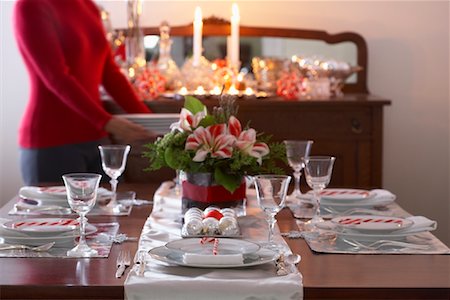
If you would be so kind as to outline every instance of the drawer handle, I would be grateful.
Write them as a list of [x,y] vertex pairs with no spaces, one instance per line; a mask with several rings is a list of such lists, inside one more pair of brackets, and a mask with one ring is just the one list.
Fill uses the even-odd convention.
[[351,131],[356,134],[361,134],[363,131],[361,123],[358,119],[353,118],[351,121]]

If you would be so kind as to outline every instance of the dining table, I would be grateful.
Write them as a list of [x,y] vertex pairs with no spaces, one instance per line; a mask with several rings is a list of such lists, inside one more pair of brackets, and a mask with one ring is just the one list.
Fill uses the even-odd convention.
[[[450,299],[450,255],[403,255],[381,254],[372,255],[354,254],[339,254],[319,253],[312,251],[304,239],[284,237],[292,252],[301,254],[301,261],[297,266],[303,278],[303,299]],[[0,257],[0,299],[124,299],[125,294],[124,284],[129,267],[125,272],[125,276],[115,278],[116,267],[116,259],[120,251],[129,250],[133,255],[139,246],[136,240],[113,244],[108,258],[31,258]],[[139,237],[145,222],[152,210],[152,205],[134,206],[129,216],[115,216],[93,215],[88,217],[90,223],[119,222],[119,232],[131,237]],[[123,191],[134,190],[138,199],[147,199],[151,200],[160,183],[121,183],[118,189]],[[277,216],[277,223],[282,234],[299,228],[291,211],[285,207]],[[7,215],[17,201],[15,196],[0,209],[0,218],[16,219],[21,217]]]

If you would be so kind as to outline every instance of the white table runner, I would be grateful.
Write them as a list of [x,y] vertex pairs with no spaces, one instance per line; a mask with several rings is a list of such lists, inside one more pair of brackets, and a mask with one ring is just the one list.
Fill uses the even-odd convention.
[[[130,271],[125,282],[125,298],[130,300],[147,299],[281,299],[303,299],[302,275],[294,267],[286,276],[277,276],[275,264],[271,263],[247,268],[219,269],[189,268],[185,267],[164,265],[147,255],[146,260],[146,268],[143,276],[138,276],[136,272]],[[138,251],[147,250],[163,245],[167,242],[181,237],[181,201],[170,188],[170,184],[164,182],[156,193],[154,199],[154,210],[147,220],[141,234]],[[257,242],[267,241],[267,224],[264,216],[260,209],[256,207],[256,200],[251,196],[247,203],[247,216],[239,218],[243,238]],[[276,225],[275,241],[284,248],[286,253],[291,253]]]

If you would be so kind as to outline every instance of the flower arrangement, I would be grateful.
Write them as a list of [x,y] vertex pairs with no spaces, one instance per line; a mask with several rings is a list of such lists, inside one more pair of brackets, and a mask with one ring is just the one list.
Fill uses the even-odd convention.
[[171,131],[162,137],[158,138],[154,143],[147,144],[143,156],[149,159],[150,166],[146,170],[155,170],[165,167],[192,173],[212,173],[216,184],[220,185],[230,192],[234,192],[242,183],[243,176],[267,173],[274,173],[279,174],[284,172],[278,165],[278,161],[286,163],[285,149],[283,144],[275,142],[269,143],[270,137],[259,134],[254,129],[247,126],[243,128],[240,122],[236,117],[237,108],[234,104],[235,99],[229,96],[221,96],[220,107],[214,107],[212,115],[208,112],[206,106],[197,98],[190,96],[186,96],[184,106],[181,111],[179,121],[171,125]]

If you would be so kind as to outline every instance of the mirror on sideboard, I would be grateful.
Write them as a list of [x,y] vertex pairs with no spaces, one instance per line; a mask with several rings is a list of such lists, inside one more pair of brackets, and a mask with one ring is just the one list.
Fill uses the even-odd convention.
[[[349,32],[330,34],[325,31],[302,29],[261,27],[245,26],[241,25],[239,29],[240,33],[240,53],[241,67],[247,68],[251,73],[251,62],[253,57],[264,57],[290,59],[293,55],[302,56],[316,57],[346,62],[351,66],[358,66],[362,69],[348,78],[343,89],[344,92],[359,93],[368,93],[367,84],[367,46],[363,37],[357,33]],[[230,34],[230,22],[214,17],[203,19],[203,34],[202,39],[203,55],[209,60],[226,58],[227,48],[227,38]],[[192,56],[192,47],[193,24],[170,27],[170,37],[172,41],[171,52],[172,58],[180,67],[188,57]],[[157,60],[159,53],[159,45],[160,27],[146,27],[142,29],[147,60]]]

